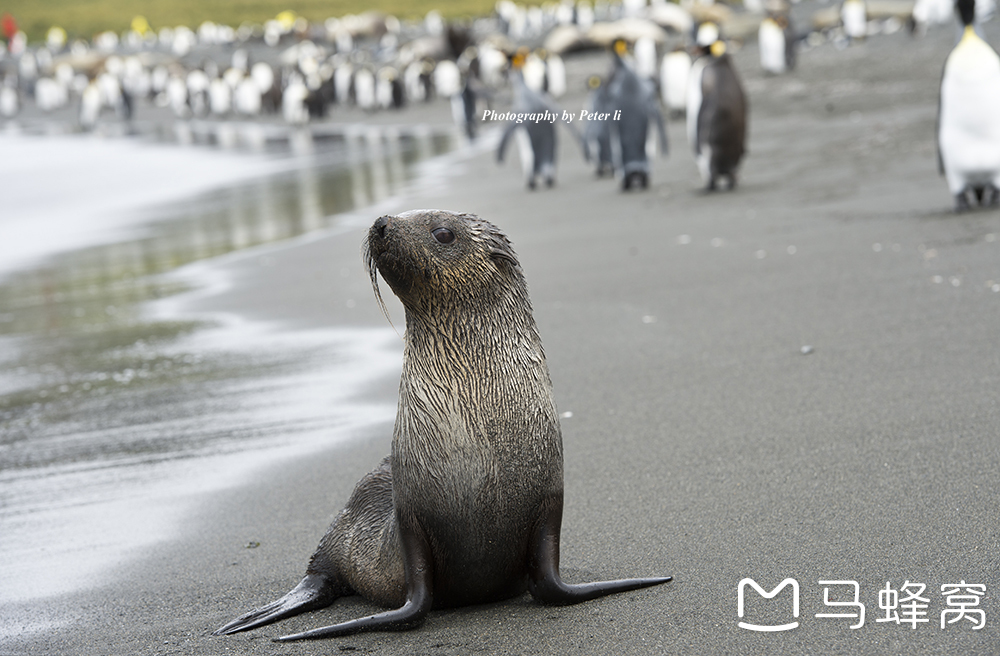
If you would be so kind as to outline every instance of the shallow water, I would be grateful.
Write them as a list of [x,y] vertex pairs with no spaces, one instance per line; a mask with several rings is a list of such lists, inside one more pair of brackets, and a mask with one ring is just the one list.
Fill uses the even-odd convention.
[[[457,146],[450,132],[358,127],[321,133],[297,131],[270,140],[269,153],[221,153],[210,144],[226,137],[191,139],[189,147],[96,142],[103,166],[117,169],[60,194],[22,193],[0,218],[3,233],[30,209],[37,224],[4,242],[8,251],[31,251],[31,257],[3,268],[0,283],[0,563],[0,603],[25,609],[35,600],[94,584],[143,546],[168,538],[193,502],[214,490],[235,485],[276,458],[297,457],[392,418],[395,407],[359,405],[353,394],[398,369],[400,342],[393,329],[363,330],[335,329],[283,332],[230,317],[220,320],[185,315],[178,294],[207,283],[214,257],[307,234],[335,231],[342,213],[398,194],[428,160]],[[172,165],[191,169],[176,175],[178,199],[165,201],[150,178],[165,152]],[[130,180],[130,200],[101,205],[115,172]],[[84,214],[111,219],[95,230],[75,225],[68,208],[75,204]],[[63,151],[35,136],[42,152],[33,164],[35,173],[47,172],[45,159]],[[7,629],[20,633],[44,627],[48,621],[40,615],[34,623]],[[200,175],[214,165],[234,166],[215,178]],[[66,170],[71,158],[53,162],[51,171]],[[61,239],[46,242],[46,234],[60,234]],[[171,276],[183,266],[189,275]],[[21,147],[32,137],[16,137]]]

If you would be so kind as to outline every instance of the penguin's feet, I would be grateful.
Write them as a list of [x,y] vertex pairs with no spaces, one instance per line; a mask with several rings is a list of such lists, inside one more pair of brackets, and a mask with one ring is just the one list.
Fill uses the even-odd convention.
[[545,179],[545,183],[547,188],[551,188],[555,185],[555,181],[553,177],[548,177]]
[[632,171],[624,176],[622,180],[622,190],[625,191],[635,188],[648,188],[648,176],[645,172],[639,171]]
[[986,188],[985,186],[977,186],[972,188],[976,201],[977,205],[982,206],[984,205],[983,201]]
[[528,181],[527,184],[528,189],[534,191],[536,188],[536,181],[533,175]]
[[955,212],[960,213],[968,211],[971,209],[965,190],[955,195]]

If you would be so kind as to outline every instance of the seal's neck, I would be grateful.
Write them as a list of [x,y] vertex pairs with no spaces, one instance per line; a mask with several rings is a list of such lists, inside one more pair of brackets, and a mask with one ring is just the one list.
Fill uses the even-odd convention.
[[421,359],[433,357],[437,362],[446,356],[444,366],[453,363],[458,367],[473,366],[480,370],[487,369],[499,362],[506,364],[524,359],[544,362],[537,327],[525,300],[516,302],[512,299],[503,299],[508,301],[484,309],[480,303],[470,303],[453,306],[444,311],[437,310],[425,311],[407,309],[405,342],[408,355]]

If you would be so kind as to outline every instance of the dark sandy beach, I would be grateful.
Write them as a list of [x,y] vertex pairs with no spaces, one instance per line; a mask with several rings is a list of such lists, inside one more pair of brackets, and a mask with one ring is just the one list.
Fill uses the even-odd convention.
[[[359,478],[390,451],[391,423],[385,420],[345,443],[261,469],[250,483],[209,495],[183,518],[182,531],[124,564],[102,586],[17,608],[13,624],[36,612],[69,624],[6,638],[1,654],[325,654],[349,651],[389,654],[904,654],[1000,653],[1000,439],[1000,352],[997,348],[1000,303],[1000,211],[953,214],[945,182],[937,175],[934,132],[939,74],[954,34],[941,27],[919,41],[902,32],[840,50],[828,45],[803,53],[793,74],[763,77],[752,44],[735,55],[751,100],[751,136],[739,188],[734,193],[703,194],[681,121],[670,124],[671,154],[655,162],[648,192],[622,194],[613,180],[596,178],[565,131],[561,133],[558,183],[553,190],[526,191],[514,160],[498,168],[490,152],[464,158],[446,183],[409,191],[384,211],[431,207],[473,212],[505,229],[522,261],[563,419],[566,494],[561,563],[568,581],[673,574],[669,584],[570,607],[541,607],[527,595],[492,605],[435,612],[416,630],[284,645],[270,639],[369,613],[375,608],[356,598],[252,632],[213,638],[211,631],[242,612],[276,598],[295,585],[319,539]],[[365,229],[360,225],[268,248],[268,267],[260,266],[260,251],[216,265],[234,285],[188,303],[189,312],[226,312],[295,329],[385,327],[357,251]],[[748,576],[769,591],[788,577],[799,582],[801,607],[795,630],[762,634],[737,627],[737,585]],[[964,619],[941,629],[942,585],[960,582],[985,585],[985,629]],[[879,590],[911,583],[925,584],[926,624],[880,623]],[[867,614],[863,623],[815,615],[847,611],[824,605],[822,581],[856,581]],[[397,380],[394,373],[357,392],[363,400],[392,406]],[[765,624],[790,622],[789,606],[766,608],[759,597],[749,607]],[[395,326],[402,331],[402,307],[387,298]],[[850,586],[833,587],[830,599],[851,600]],[[1000,27],[993,21],[985,31],[995,45]]]

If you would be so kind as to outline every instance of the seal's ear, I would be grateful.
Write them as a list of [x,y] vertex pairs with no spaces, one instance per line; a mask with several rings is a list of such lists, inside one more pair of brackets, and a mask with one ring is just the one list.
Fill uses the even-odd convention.
[[513,255],[508,251],[497,249],[492,249],[489,256],[495,261],[507,261],[511,266],[518,267],[519,263]]

